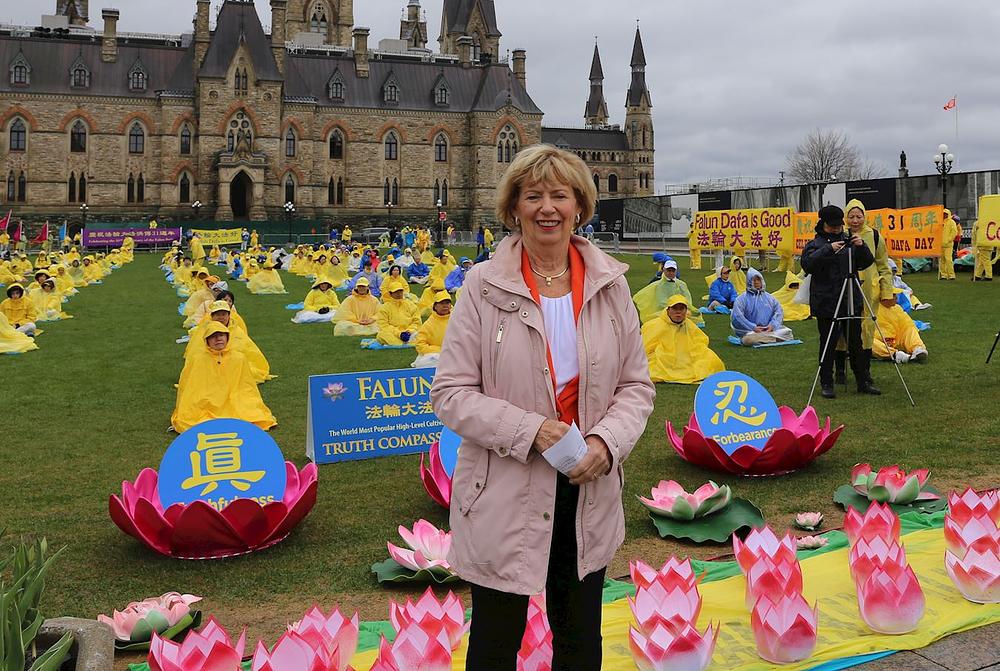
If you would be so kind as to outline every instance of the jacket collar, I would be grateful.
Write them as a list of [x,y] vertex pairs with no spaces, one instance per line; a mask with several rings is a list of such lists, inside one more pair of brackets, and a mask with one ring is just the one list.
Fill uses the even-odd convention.
[[[522,277],[521,270],[522,236],[517,233],[506,236],[497,247],[484,272],[484,281],[502,290],[531,299],[531,294]],[[573,235],[570,242],[580,253],[584,262],[586,274],[583,301],[584,305],[601,289],[625,274],[630,266],[615,260],[602,252],[584,237]]]

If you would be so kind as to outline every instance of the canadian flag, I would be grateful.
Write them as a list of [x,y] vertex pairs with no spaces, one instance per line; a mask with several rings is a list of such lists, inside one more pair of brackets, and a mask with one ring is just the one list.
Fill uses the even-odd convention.
[[10,223],[12,215],[12,210],[2,219],[0,219],[0,232],[6,232]]
[[957,96],[955,96],[946,103],[942,108],[946,111],[953,109],[957,106]]

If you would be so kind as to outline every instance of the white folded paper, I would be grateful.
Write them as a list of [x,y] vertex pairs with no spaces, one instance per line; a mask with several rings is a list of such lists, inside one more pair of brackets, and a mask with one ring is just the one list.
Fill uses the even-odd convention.
[[567,475],[576,468],[585,457],[587,452],[587,447],[584,437],[575,422],[558,442],[541,454],[547,462],[560,472]]

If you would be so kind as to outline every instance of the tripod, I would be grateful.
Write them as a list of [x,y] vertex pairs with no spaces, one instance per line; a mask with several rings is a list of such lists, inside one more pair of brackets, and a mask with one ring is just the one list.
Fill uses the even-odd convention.
[[[831,325],[825,341],[820,360],[809,395],[807,406],[811,406],[812,399],[814,395],[816,385],[819,380],[822,368],[830,351],[830,346],[837,323],[841,321],[863,320],[862,316],[855,316],[853,287],[857,287],[868,310],[877,331],[883,342],[888,343],[882,331],[877,322],[877,314],[868,300],[860,280],[855,273],[853,261],[853,254],[850,248],[851,243],[847,239],[844,246],[836,254],[847,252],[848,266],[848,274],[843,281]],[[902,375],[899,364],[894,357],[890,357],[910,402],[911,406],[915,407],[915,403]],[[840,308],[847,294],[849,316],[840,316]],[[996,338],[1000,341],[1000,332]]]
[[998,342],[1000,342],[1000,331],[997,332],[994,342],[985,363],[989,364],[994,353],[997,348]]

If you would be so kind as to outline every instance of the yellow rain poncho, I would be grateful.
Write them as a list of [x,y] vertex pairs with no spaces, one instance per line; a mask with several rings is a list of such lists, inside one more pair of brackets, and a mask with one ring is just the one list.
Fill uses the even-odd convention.
[[[440,354],[446,331],[450,321],[450,315],[442,316],[432,311],[431,315],[418,329],[414,344],[418,355]],[[451,300],[450,294],[441,290],[434,298],[434,303]]]
[[[730,281],[734,286],[738,295],[746,292],[747,282],[747,278],[745,269],[746,265],[744,259],[739,256],[734,256],[728,265],[731,270],[730,277]],[[738,270],[734,267],[734,263],[737,259],[740,263],[740,269]]]
[[[404,296],[400,298],[393,298],[390,294],[399,291],[405,291],[405,282],[389,280],[383,288],[383,302],[376,315],[376,321],[378,328],[377,339],[381,344],[398,346],[408,343],[416,334],[421,325],[420,311],[415,303]],[[402,339],[403,333],[407,334],[406,341]]]
[[446,250],[444,258],[439,258],[435,264],[430,269],[428,280],[429,285],[434,283],[438,278],[443,283],[447,277],[458,265]]
[[[709,338],[694,322],[687,318],[679,324],[673,323],[665,308],[657,317],[642,326],[641,333],[650,368],[650,376],[653,382],[666,382],[682,384],[692,384],[700,382],[712,374],[726,370],[724,363],[709,347]],[[684,304],[691,312],[691,307],[686,297],[676,294],[667,301],[670,305]]]
[[789,271],[786,271],[786,283],[782,288],[772,294],[777,299],[781,305],[784,315],[783,322],[807,320],[810,316],[810,309],[809,305],[798,304],[793,302],[793,300],[802,280],[799,276]]
[[215,295],[209,287],[218,281],[217,277],[211,276],[200,282],[201,286],[197,290],[192,292],[188,298],[183,309],[183,313],[186,318],[183,325],[186,329],[196,325],[200,317],[195,317],[199,309],[206,301],[214,301]]
[[361,296],[358,292],[359,287],[369,287],[369,281],[365,278],[360,278],[357,283],[353,293],[342,302],[333,319],[335,336],[374,336],[379,332],[379,327],[375,320],[381,304],[377,298],[369,293]]
[[[62,296],[55,289],[55,281],[51,278],[42,282],[42,287],[31,289],[28,293],[28,297],[33,307],[36,317],[35,321],[41,322],[48,321],[55,321],[73,318],[61,310]],[[52,287],[46,291],[46,286]]]
[[[647,285],[636,293],[633,298],[638,310],[641,323],[645,323],[658,317],[667,306],[666,302],[670,296],[677,294],[682,295],[690,306],[694,304],[689,290],[685,282],[679,279],[669,280],[665,273],[660,279]],[[704,323],[704,316],[699,312],[695,311],[688,317],[697,323]]]
[[987,222],[981,218],[972,226],[971,237],[973,246],[974,260],[973,281],[993,279],[993,265],[997,259],[1000,249],[983,244],[985,235],[983,230]]
[[203,244],[201,241],[199,236],[196,235],[190,239],[189,248],[190,255],[195,266],[200,266],[204,262],[206,255]]
[[349,277],[345,265],[339,261],[341,260],[335,256],[331,259],[336,259],[336,263],[332,260],[326,263],[322,269],[316,275],[317,279],[324,278],[328,280],[335,288],[339,287],[348,281]]
[[[6,292],[8,297],[4,301],[0,302],[0,314],[4,315],[10,324],[16,328],[36,321],[37,316],[33,304],[24,293],[24,286],[18,283],[14,283],[8,287]],[[15,288],[21,289],[22,295],[16,299],[10,296]]]
[[[878,244],[875,243],[875,231],[866,224],[862,228],[859,235],[875,256],[875,263],[859,272],[862,287],[868,303],[873,309],[877,309],[880,300],[887,299],[894,299],[893,286],[893,275],[889,265],[889,259],[884,236],[879,235]],[[875,328],[871,312],[865,304],[863,313],[862,330],[862,344],[864,349],[872,349],[875,335]],[[859,199],[852,199],[844,209],[846,221],[852,209],[858,208],[865,214],[865,207]]]
[[299,249],[294,253],[292,261],[289,267],[289,272],[299,276],[306,276],[308,269],[309,260],[302,249]]
[[690,269],[695,270],[700,270],[702,266],[701,261],[701,250],[698,246],[696,240],[696,230],[692,227],[687,235],[688,239],[690,259]]
[[11,325],[4,313],[0,310],[0,353],[5,354],[18,354],[39,349],[34,340],[25,334],[18,331]]
[[65,298],[75,294],[79,293],[74,287],[74,283],[68,274],[66,267],[62,265],[54,266],[55,274],[54,278],[57,291]]
[[880,359],[889,359],[897,350],[912,356],[920,348],[926,354],[926,347],[913,320],[898,304],[888,309],[879,303],[877,310],[877,322],[881,333],[885,338],[884,342],[876,330],[873,346],[873,356]]
[[185,361],[178,384],[175,408],[171,418],[171,425],[178,433],[207,420],[219,418],[233,418],[250,422],[267,431],[278,423],[269,408],[265,405],[252,375],[249,362],[243,353],[234,348],[234,343],[230,340],[221,351],[212,350],[207,344],[206,339],[216,333],[230,333],[229,329],[220,323],[212,321],[199,336],[199,341]]
[[87,284],[93,284],[101,281],[104,275],[100,266],[91,255],[84,258],[83,265],[83,275]]
[[279,274],[272,262],[268,261],[264,265],[263,269],[256,273],[248,282],[247,288],[251,293],[259,295],[276,294],[287,294]]
[[79,265],[79,261],[74,261],[67,271],[74,288],[81,288],[87,286],[87,280],[86,280],[83,266]]
[[221,251],[218,245],[213,245],[210,250],[208,257],[209,261],[214,264],[217,264],[221,255]]
[[212,324],[221,323],[213,319],[213,314],[217,312],[227,312],[229,316],[227,327],[230,333],[230,343],[233,349],[241,353],[247,358],[254,381],[259,384],[267,381],[276,377],[270,373],[269,363],[263,353],[249,335],[245,327],[245,323],[233,307],[230,307],[227,301],[215,301],[209,307],[206,315],[202,322],[189,332],[189,340],[183,356],[188,357],[200,344],[204,340],[205,334]]
[[439,280],[427,286],[421,295],[418,302],[418,306],[423,317],[431,312],[433,305],[437,300],[437,295],[441,292],[445,291],[445,285],[443,280]]
[[44,252],[39,252],[36,258],[34,266],[35,270],[42,269],[48,269],[51,264],[47,254]]
[[[294,316],[291,321],[295,323],[320,323],[332,321],[340,304],[339,298],[335,292],[330,281],[323,277],[314,281],[312,288],[304,300],[303,309]],[[326,290],[321,290],[321,285],[326,286]]]
[[21,277],[15,273],[11,263],[7,261],[0,261],[0,284],[12,284],[20,281]]

